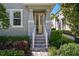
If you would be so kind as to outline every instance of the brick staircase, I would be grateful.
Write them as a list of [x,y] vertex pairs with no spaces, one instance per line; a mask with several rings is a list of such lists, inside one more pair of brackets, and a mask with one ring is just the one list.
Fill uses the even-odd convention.
[[[46,44],[46,42],[44,34],[39,34],[35,35],[34,48],[32,48],[32,51],[44,51],[42,52],[47,51]],[[32,46],[32,45],[31,44],[31,46]]]

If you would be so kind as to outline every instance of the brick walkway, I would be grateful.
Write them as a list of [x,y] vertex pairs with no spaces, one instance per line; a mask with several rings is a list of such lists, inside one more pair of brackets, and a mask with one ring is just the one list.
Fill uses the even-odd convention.
[[36,52],[34,51],[32,52],[33,56],[48,56],[48,52]]

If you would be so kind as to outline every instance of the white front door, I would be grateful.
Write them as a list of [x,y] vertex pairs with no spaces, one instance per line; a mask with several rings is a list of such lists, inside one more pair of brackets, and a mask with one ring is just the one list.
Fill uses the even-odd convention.
[[36,29],[36,33],[41,34],[43,33],[43,29],[44,19],[44,13],[35,13],[35,21]]

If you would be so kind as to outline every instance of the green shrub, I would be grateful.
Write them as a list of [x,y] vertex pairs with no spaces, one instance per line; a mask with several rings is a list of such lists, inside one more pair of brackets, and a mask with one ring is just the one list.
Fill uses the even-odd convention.
[[75,41],[71,39],[64,36],[62,36],[61,41],[62,46],[63,44],[74,43],[75,43]]
[[29,37],[27,36],[8,36],[8,40],[12,42],[20,41],[23,40],[28,41],[29,39]]
[[62,31],[60,30],[52,30],[51,33],[50,37],[50,41],[55,41],[61,39],[62,35]]
[[57,49],[54,47],[49,47],[48,50],[48,52],[50,56],[54,56],[57,55]]
[[0,42],[5,43],[10,42],[14,42],[22,40],[24,40],[28,41],[29,39],[29,37],[27,36],[0,36]]
[[6,43],[8,41],[8,37],[6,36],[0,36],[0,43]]
[[74,41],[62,35],[62,31],[58,30],[53,30],[51,33],[49,41],[50,46],[53,46],[57,48],[60,48],[61,45],[70,43],[74,42]]
[[25,51],[17,50],[0,50],[0,56],[24,56],[25,55],[24,52]]
[[60,46],[60,41],[58,40],[56,41],[51,42],[50,47],[54,47],[59,48]]
[[50,46],[55,46],[53,47],[59,48],[61,44],[61,41],[60,41],[62,37],[62,31],[58,30],[52,30],[51,33],[49,41]]
[[60,47],[60,55],[65,56],[79,56],[79,44],[71,43],[67,44],[65,44]]

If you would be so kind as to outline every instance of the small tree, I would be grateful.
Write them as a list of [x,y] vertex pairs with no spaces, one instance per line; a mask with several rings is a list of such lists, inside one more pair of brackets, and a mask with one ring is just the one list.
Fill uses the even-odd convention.
[[75,35],[75,36],[79,36],[79,4],[75,3],[70,4],[72,3],[64,3],[66,4],[62,4],[62,7],[61,5],[63,14],[65,17],[65,19],[69,25],[72,31]]
[[[56,14],[51,14],[51,19],[54,20],[58,20],[58,18]],[[56,21],[55,23],[55,29],[56,27]]]
[[5,7],[0,3],[0,27],[4,29],[8,28],[9,24],[9,22],[8,15],[7,15]]

